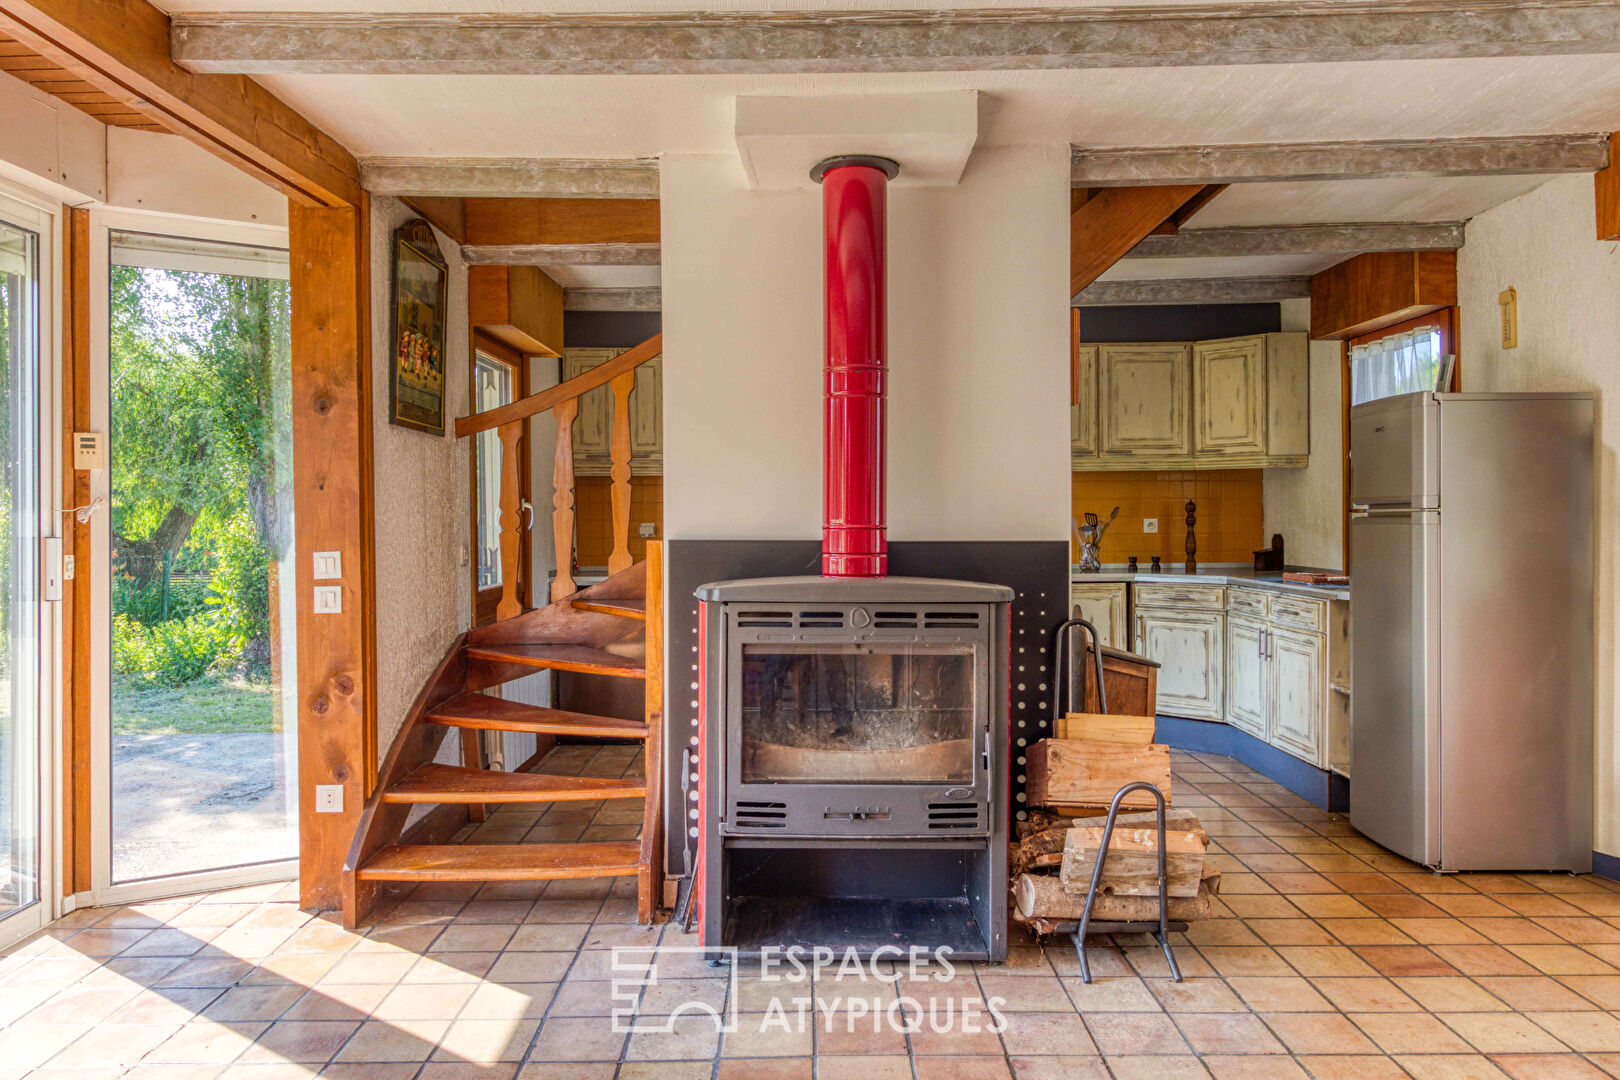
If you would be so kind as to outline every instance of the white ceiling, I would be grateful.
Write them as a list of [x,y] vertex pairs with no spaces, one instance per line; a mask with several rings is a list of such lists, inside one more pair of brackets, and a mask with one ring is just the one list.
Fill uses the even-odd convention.
[[1206,258],[1169,258],[1127,259],[1115,264],[1102,274],[1102,280],[1145,280],[1244,277],[1295,276],[1309,275],[1333,265],[1347,257],[1344,253],[1330,254],[1276,255]]
[[542,265],[542,269],[558,284],[566,288],[627,288],[661,285],[660,267],[656,266]]

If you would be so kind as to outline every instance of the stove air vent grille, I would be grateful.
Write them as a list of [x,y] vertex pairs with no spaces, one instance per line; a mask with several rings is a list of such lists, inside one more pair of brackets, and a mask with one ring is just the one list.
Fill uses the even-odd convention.
[[928,806],[928,828],[932,830],[973,830],[979,828],[982,809],[982,804],[969,802],[930,802]]
[[741,827],[769,829],[781,829],[786,827],[787,810],[785,802],[738,801],[734,805],[735,824]]

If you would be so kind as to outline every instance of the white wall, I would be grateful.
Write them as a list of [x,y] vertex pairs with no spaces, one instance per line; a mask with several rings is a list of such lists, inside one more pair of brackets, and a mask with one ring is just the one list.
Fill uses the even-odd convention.
[[[1620,245],[1594,240],[1593,181],[1588,175],[1556,179],[1469,222],[1459,260],[1462,388],[1467,391],[1594,391],[1598,393],[1597,502],[1597,558],[1596,849],[1620,856],[1620,745],[1616,738],[1615,687],[1618,642],[1615,585],[1620,562],[1616,523],[1618,510],[1616,456],[1620,441],[1620,410],[1612,405],[1620,391]],[[1510,285],[1517,290],[1519,314],[1518,348],[1502,350],[1498,328],[1497,295]],[[1526,558],[1547,557],[1549,553],[1526,553]]]
[[[1285,558],[1288,564],[1336,569],[1344,569],[1343,530],[1343,478],[1341,348],[1339,341],[1311,341],[1309,348],[1310,388],[1310,459],[1305,469],[1265,469],[1263,476],[1263,527],[1266,543],[1274,533],[1282,533],[1285,543]],[[1309,331],[1309,299],[1294,299],[1281,303],[1282,331]]]
[[118,207],[195,217],[282,226],[287,226],[287,199],[281,193],[180,136],[113,127],[106,129],[107,203]]
[[[376,196],[371,202],[373,405],[374,420],[378,738],[380,753],[386,753],[410,705],[454,638],[470,625],[471,597],[468,534],[470,523],[469,440],[428,434],[388,423],[388,374],[392,237],[395,229],[414,215],[397,199]],[[446,349],[447,423],[468,411],[469,357],[466,274],[457,245],[441,232],[436,238],[449,264],[449,304]]]
[[[1069,170],[1066,146],[978,149],[957,187],[890,191],[888,535],[895,540],[1067,539],[1070,509],[1067,340]],[[668,156],[662,161],[665,475],[665,530],[669,538],[810,539],[820,537],[822,446],[821,204],[818,191],[750,192],[735,156]]]

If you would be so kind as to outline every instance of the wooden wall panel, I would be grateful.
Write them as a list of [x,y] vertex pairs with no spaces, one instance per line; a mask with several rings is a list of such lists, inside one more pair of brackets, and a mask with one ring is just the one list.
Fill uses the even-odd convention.
[[1598,240],[1620,240],[1620,131],[1610,139],[1608,166],[1595,174],[1594,184],[1596,207],[1596,227]]
[[[368,206],[354,209],[289,208],[292,309],[292,379],[296,550],[300,863],[300,906],[311,911],[336,908],[341,903],[341,871],[375,772],[375,653],[369,326]],[[312,613],[312,552],[339,551],[342,557],[342,613]],[[315,786],[336,783],[344,788],[343,813],[314,813]]]
[[464,219],[467,245],[479,246],[533,244],[660,243],[660,202],[655,199],[535,198],[469,198],[464,201]]
[[[62,814],[63,861],[61,891],[64,896],[91,889],[91,585],[92,581],[91,528],[71,514],[62,515],[63,551],[75,559],[75,577],[65,582],[61,614],[62,686]],[[90,267],[89,210],[64,207],[62,256],[63,278],[62,330],[62,507],[82,507],[91,501],[89,471],[73,470],[73,432],[91,429],[90,394]]]
[[1341,340],[1362,335],[1457,303],[1457,253],[1439,250],[1416,252],[1377,252],[1360,254],[1314,275],[1311,280],[1311,338],[1324,340]]

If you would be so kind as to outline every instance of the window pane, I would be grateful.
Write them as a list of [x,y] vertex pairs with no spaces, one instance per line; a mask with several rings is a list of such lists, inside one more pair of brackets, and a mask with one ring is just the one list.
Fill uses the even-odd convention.
[[292,858],[297,856],[294,534],[292,524],[289,295],[283,252],[216,243],[119,233],[113,235],[109,298],[112,641],[112,878],[124,881]]
[[39,516],[37,403],[38,325],[37,235],[0,222],[0,394],[6,395],[0,410],[5,452],[0,488],[0,600],[4,607],[0,645],[0,918],[39,900],[39,805],[38,618],[34,584],[38,579]]
[[[497,587],[503,584],[500,554],[500,476],[502,464],[502,448],[497,430],[488,430],[475,435],[476,442],[477,544],[478,553],[477,578],[479,590]],[[513,371],[507,365],[478,354],[475,359],[474,412],[480,412],[510,403],[513,399]]]

